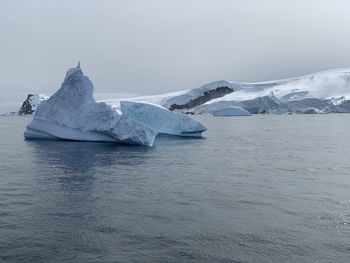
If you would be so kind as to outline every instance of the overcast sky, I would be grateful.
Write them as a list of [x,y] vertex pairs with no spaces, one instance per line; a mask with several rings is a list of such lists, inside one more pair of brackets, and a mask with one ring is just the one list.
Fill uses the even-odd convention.
[[141,0],[94,0],[0,0],[0,111],[16,110],[28,92],[51,94],[59,87],[68,68],[75,66],[79,60],[85,73],[92,80],[98,98],[106,98],[144,94],[155,94],[197,87],[208,82],[221,79],[249,82],[283,78],[300,75],[331,68],[350,66],[350,1],[346,0]]

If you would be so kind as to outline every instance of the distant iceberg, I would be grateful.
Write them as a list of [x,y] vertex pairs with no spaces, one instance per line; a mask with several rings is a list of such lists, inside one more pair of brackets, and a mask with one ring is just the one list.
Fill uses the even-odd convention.
[[32,122],[28,124],[24,134],[26,139],[57,139],[87,141],[112,141],[120,143],[152,146],[157,132],[150,127],[134,119],[121,115],[110,106],[103,102],[96,102],[93,96],[93,92],[94,88],[92,82],[83,73],[79,65],[75,68],[69,69],[67,73],[64,81],[59,90],[47,100],[41,103],[35,112]]
[[239,107],[229,106],[213,112],[213,116],[251,116],[251,115],[248,111],[244,109]]
[[207,130],[202,124],[181,113],[173,112],[161,106],[150,103],[145,102],[129,101],[120,101],[120,109],[123,115],[124,116],[129,117],[138,121],[150,127],[159,133],[164,134],[174,135],[181,136],[200,137],[202,133]]

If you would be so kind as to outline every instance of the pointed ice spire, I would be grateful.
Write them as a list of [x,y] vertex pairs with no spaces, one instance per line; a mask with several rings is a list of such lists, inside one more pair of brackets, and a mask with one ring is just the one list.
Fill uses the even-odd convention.
[[69,69],[66,74],[65,80],[67,80],[71,75],[75,73],[80,72],[83,77],[83,73],[81,69],[80,62],[79,60],[77,67],[76,65],[75,69],[74,67]]

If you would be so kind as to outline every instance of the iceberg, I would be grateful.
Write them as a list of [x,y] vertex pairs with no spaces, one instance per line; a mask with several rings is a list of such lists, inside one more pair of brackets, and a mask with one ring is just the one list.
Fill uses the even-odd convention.
[[47,100],[43,101],[36,110],[32,120],[27,126],[24,135],[26,139],[51,139],[66,140],[89,141],[108,141],[136,145],[143,145],[152,146],[157,132],[150,127],[136,120],[120,114],[110,106],[103,102],[96,102],[93,96],[93,92],[94,88],[92,82],[83,73],[79,65],[75,68],[69,69],[63,82],[60,89]]
[[251,114],[247,111],[245,109],[238,107],[230,106],[213,112],[213,116],[251,116]]
[[200,122],[196,121],[189,117],[181,113],[174,112],[167,109],[161,106],[154,104],[145,102],[131,101],[120,101],[120,108],[123,116],[129,117],[138,121],[153,129],[161,134],[175,135],[179,136],[200,137],[202,133],[207,130]]
[[241,108],[251,114],[260,114],[264,113],[275,114],[288,112],[285,104],[279,102],[274,96],[262,96],[264,97],[259,97],[252,99],[240,101],[218,101],[214,103],[207,103],[194,108],[194,111],[198,114],[214,113],[214,112],[230,107],[236,107]]

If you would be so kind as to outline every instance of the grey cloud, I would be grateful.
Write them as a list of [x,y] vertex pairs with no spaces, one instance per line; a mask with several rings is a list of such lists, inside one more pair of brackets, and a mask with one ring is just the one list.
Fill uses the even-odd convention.
[[345,0],[303,0],[180,0],[176,1],[164,0],[87,1],[83,0],[70,1],[66,0],[2,0],[0,12],[0,33],[1,37],[0,54],[0,111],[4,110],[4,96],[19,100],[10,94],[37,92],[50,94],[56,90],[62,81],[66,70],[80,60],[84,71],[91,78],[100,97],[104,94],[109,97],[111,93],[136,94],[155,94],[197,87],[204,83],[220,79],[252,82],[301,75],[329,68],[350,66],[350,34],[350,17],[348,13],[350,2]]

